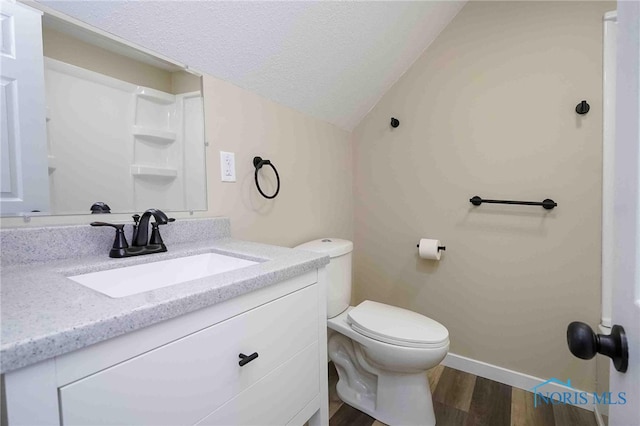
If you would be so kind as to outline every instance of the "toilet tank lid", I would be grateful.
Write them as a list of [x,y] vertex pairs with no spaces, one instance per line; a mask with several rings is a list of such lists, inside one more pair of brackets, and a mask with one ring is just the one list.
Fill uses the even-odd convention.
[[349,311],[347,322],[357,331],[374,339],[393,344],[404,346],[426,347],[441,345],[448,342],[448,330],[443,325],[432,319],[415,312],[401,308],[367,300]]
[[347,240],[334,238],[324,238],[315,240],[296,246],[295,249],[301,249],[328,255],[332,258],[337,257],[352,252],[353,248],[353,243]]

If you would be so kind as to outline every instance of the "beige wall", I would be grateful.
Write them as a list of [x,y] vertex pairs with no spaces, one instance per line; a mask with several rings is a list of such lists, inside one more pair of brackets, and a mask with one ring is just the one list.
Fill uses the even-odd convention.
[[[351,239],[353,222],[351,148],[348,133],[332,125],[297,112],[210,76],[204,76],[206,135],[210,145],[207,149],[208,212],[172,213],[175,218],[230,216],[233,237],[243,239],[287,246],[292,246],[311,239],[332,236]],[[274,200],[266,200],[258,194],[253,181],[252,158],[257,155],[272,160],[278,169],[282,182],[280,193]],[[41,226],[64,224],[87,224],[96,218],[89,215],[33,217],[28,224],[20,218],[1,218],[2,227]],[[237,183],[220,183],[219,150],[235,152]],[[130,214],[112,214],[108,220],[126,222],[131,220]],[[270,171],[265,170],[265,190],[269,188]]]
[[[605,11],[616,9],[614,2],[470,2],[353,132],[355,213],[354,302],[370,299],[409,308],[436,319],[449,328],[452,353],[543,378],[571,379],[573,385],[588,391],[595,390],[595,362],[575,359],[566,348],[566,326],[576,319],[598,326],[600,311],[602,96],[602,18]],[[538,207],[483,205],[475,209],[468,201],[474,195],[490,198],[533,200],[552,198],[560,205],[549,213]],[[448,248],[439,264],[417,258],[416,244],[422,236],[441,239]],[[588,100],[592,112],[579,117],[573,109],[582,98]],[[394,130],[388,125],[391,116],[399,118],[401,126]]]
[[177,94],[202,90],[202,85],[200,77],[185,71],[170,71],[141,62],[82,41],[78,39],[54,30],[45,26],[43,30],[43,51],[45,56],[122,80],[134,84],[148,87],[168,93]]
[[168,93],[172,93],[172,83],[171,72],[137,61],[76,39],[47,27],[43,27],[43,52],[45,56],[100,73],[134,84],[148,87]]
[[[209,209],[216,214],[230,217],[233,237],[263,242],[291,246],[313,239],[330,236],[351,239],[353,219],[352,184],[352,153],[348,133],[332,125],[279,105],[233,85],[208,77],[204,82],[206,98],[207,130],[208,138],[212,144],[210,150],[214,157],[209,168]],[[255,155],[272,161],[280,174],[281,186],[279,195],[274,200],[268,200],[259,195],[255,187],[253,161]],[[219,150],[235,152],[237,183],[221,183],[218,155]],[[271,170],[267,168],[260,173],[264,192],[271,193],[274,188],[267,185],[276,182]]]
[[202,79],[195,75],[185,71],[177,71],[171,73],[171,93],[175,94],[179,94],[198,91],[202,91]]

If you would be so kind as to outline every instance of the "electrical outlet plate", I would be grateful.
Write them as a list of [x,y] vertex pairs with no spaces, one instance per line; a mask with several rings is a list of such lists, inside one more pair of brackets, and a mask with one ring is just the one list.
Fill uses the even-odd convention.
[[220,151],[221,177],[221,182],[236,182],[235,161],[235,153]]

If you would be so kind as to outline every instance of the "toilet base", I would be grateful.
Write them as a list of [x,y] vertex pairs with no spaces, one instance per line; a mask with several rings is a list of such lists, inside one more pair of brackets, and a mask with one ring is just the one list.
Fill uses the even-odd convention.
[[436,425],[431,392],[426,370],[412,373],[401,373],[388,371],[370,363],[364,353],[362,346],[342,334],[332,331],[329,340],[329,354],[338,372],[339,380],[336,386],[337,393],[341,400],[351,406],[390,426],[432,426]]
[[436,425],[431,393],[426,374],[418,374],[385,376],[385,374],[378,376],[378,391],[377,395],[357,393],[347,385],[346,380],[340,379],[336,386],[337,393],[341,400],[351,406],[390,426],[432,426]]

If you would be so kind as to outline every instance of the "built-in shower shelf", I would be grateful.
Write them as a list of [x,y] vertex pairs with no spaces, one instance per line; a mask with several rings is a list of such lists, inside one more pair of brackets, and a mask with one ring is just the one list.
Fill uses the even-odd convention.
[[133,126],[133,135],[137,137],[148,141],[165,144],[171,143],[175,140],[177,136],[175,132],[151,128],[143,126]]
[[175,95],[170,94],[160,91],[144,87],[139,86],[135,91],[136,96],[150,101],[158,104],[167,105],[175,103]]
[[131,165],[130,169],[132,176],[147,177],[177,178],[177,169],[170,168],[158,167],[139,165]]

